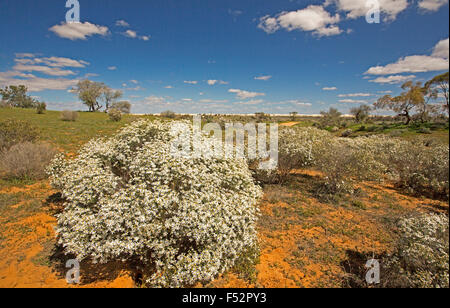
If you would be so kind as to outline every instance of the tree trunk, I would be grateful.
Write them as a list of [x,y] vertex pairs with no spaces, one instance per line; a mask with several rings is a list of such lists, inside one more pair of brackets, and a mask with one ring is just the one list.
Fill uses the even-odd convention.
[[404,113],[403,114],[399,114],[399,116],[401,116],[406,117],[406,121],[405,125],[409,125],[410,121],[411,123],[411,118],[408,111],[404,111]]
[[408,113],[404,116],[406,116],[407,120],[405,124],[408,125],[409,125],[411,121],[411,116],[410,118],[409,113]]

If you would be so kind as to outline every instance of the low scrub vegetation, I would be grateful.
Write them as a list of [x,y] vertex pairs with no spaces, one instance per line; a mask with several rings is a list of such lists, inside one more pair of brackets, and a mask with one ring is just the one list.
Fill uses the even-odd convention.
[[120,110],[113,108],[112,108],[108,110],[108,114],[111,121],[117,122],[121,121],[122,117],[122,112]]
[[68,110],[65,110],[61,112],[61,120],[66,121],[71,121],[73,122],[77,120],[78,118],[78,114],[77,112]]
[[50,145],[43,143],[38,143],[24,142],[16,144],[0,153],[0,172],[5,178],[24,179],[29,179],[38,180],[46,177],[45,169],[57,152]]
[[291,128],[284,128],[279,131],[278,166],[278,169],[274,171],[268,170],[262,170],[258,169],[259,161],[254,161],[250,162],[251,169],[253,170],[256,180],[263,183],[281,183],[286,181],[292,171],[296,169],[309,167],[313,165],[321,154],[320,152],[331,139],[332,137],[328,132],[314,128],[309,128],[293,127]]
[[176,114],[175,112],[169,111],[165,111],[160,114],[161,116],[162,117],[170,119],[175,119],[177,115]]
[[131,103],[127,101],[117,101],[119,102],[114,102],[111,106],[111,108],[116,109],[120,111],[124,114],[129,114],[131,110]]
[[385,163],[391,171],[398,186],[406,189],[412,193],[420,194],[440,198],[449,198],[449,182],[448,178],[449,170],[449,149],[447,145],[437,144],[431,144],[421,140],[417,140],[413,142],[403,141],[397,141],[386,154],[386,159]]
[[47,105],[45,103],[41,102],[40,102],[36,104],[36,113],[39,114],[44,114],[46,110]]
[[40,136],[39,130],[28,122],[19,120],[14,120],[10,120],[0,121],[0,152],[7,150],[12,146],[19,143],[28,142],[34,142],[38,140]]
[[295,168],[315,167],[325,175],[325,188],[322,192],[333,194],[353,191],[352,181],[371,180],[379,181],[387,179],[393,180],[400,187],[417,194],[429,195],[433,197],[448,198],[449,194],[449,184],[448,180],[449,166],[449,153],[448,146],[437,143],[432,143],[422,140],[411,141],[379,135],[366,137],[346,138],[337,138],[326,132],[312,128],[287,128],[281,130],[279,136],[279,157],[278,170],[275,172],[255,171],[256,179],[264,183],[284,182]]

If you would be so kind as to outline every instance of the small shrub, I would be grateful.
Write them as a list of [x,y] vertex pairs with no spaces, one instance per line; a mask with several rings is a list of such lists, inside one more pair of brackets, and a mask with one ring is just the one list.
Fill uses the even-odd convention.
[[323,151],[317,159],[317,165],[319,170],[323,172],[325,176],[324,191],[325,194],[333,194],[345,192],[349,192],[353,189],[350,183],[350,178],[355,172],[353,168],[353,154],[344,143],[336,139],[324,146]]
[[402,288],[449,288],[449,221],[447,216],[443,215],[427,214],[421,216],[403,219],[399,223],[400,238],[397,245],[397,250],[395,254],[384,259],[384,265],[385,287]]
[[321,122],[324,127],[327,126],[337,126],[339,127],[341,123],[341,119],[342,113],[341,113],[336,109],[331,107],[330,106],[329,111],[321,111],[320,114],[322,115]]
[[12,108],[12,106],[7,102],[3,100],[0,100],[0,108]]
[[345,130],[344,132],[342,132],[341,136],[344,137],[349,137],[353,134],[353,130],[349,129]]
[[121,101],[117,102],[114,102],[111,106],[111,108],[119,110],[124,114],[129,114],[131,110],[131,103],[127,101]]
[[78,113],[74,111],[65,110],[61,112],[61,120],[66,121],[76,121],[78,118]]
[[122,114],[120,110],[112,108],[108,110],[108,114],[111,121],[118,122],[120,122],[122,118]]
[[166,112],[163,112],[160,114],[162,118],[163,117],[170,119],[175,119],[176,117],[176,113],[171,111],[164,111]]
[[422,127],[420,128],[419,128],[417,132],[423,134],[431,134],[432,132],[430,128]]
[[46,110],[47,105],[45,104],[47,103],[41,102],[37,102],[36,105],[36,110],[37,114],[44,114]]
[[404,188],[413,193],[427,195],[434,197],[441,197],[449,199],[449,182],[448,178],[449,170],[449,149],[447,145],[429,143],[425,141],[419,141],[413,142],[397,140],[386,154],[384,163],[388,166],[394,179],[399,187]]
[[0,170],[3,175],[8,178],[31,179],[42,179],[46,177],[45,169],[57,152],[48,144],[25,142],[14,145],[0,154]]
[[379,130],[380,129],[376,126],[370,126],[366,129],[368,133],[369,132],[375,132]]
[[351,108],[350,113],[355,117],[355,121],[358,123],[360,123],[366,121],[370,115],[371,107],[366,105],[362,105],[358,107]]
[[367,209],[367,206],[362,202],[358,200],[354,200],[356,201],[352,201],[352,206],[360,209],[365,210]]
[[329,194],[340,193],[354,193],[353,182],[356,180],[380,180],[387,171],[384,163],[380,161],[383,154],[390,143],[385,137],[372,136],[371,137],[343,138],[334,138],[331,142],[324,144],[320,151],[321,155],[317,155],[317,167],[324,173],[326,181],[324,187],[324,192]]
[[259,161],[250,162],[250,166],[254,173],[255,179],[263,183],[277,183],[284,182],[288,177],[291,172],[295,169],[303,168],[314,165],[316,156],[321,155],[317,149],[320,149],[331,140],[332,135],[326,131],[314,128],[290,127],[288,128],[284,128],[279,131],[278,163],[277,170],[274,171],[262,170],[257,169]]
[[29,122],[17,120],[8,120],[0,122],[0,152],[8,149],[12,146],[19,143],[28,142],[34,142],[38,140],[40,135],[39,131],[36,127],[32,126]]
[[[132,123],[123,129],[115,136],[108,139],[93,140],[83,147],[79,155],[74,160],[66,160],[58,155],[49,169],[52,185],[61,191],[66,201],[63,213],[59,215],[57,228],[58,242],[65,248],[65,253],[76,255],[78,260],[90,259],[95,262],[122,261],[139,261],[139,266],[145,269],[143,280],[147,286],[174,287],[191,286],[199,282],[209,282],[218,275],[240,264],[238,260],[257,247],[256,223],[258,210],[257,203],[262,194],[261,190],[254,182],[245,160],[220,158],[208,156],[192,157],[188,155],[173,155],[173,143],[179,136],[171,129],[180,127],[182,134],[192,130],[192,122],[147,121],[143,120]],[[209,153],[207,147],[215,141],[204,134],[196,140],[201,153]]]
[[392,137],[400,137],[407,131],[402,129],[396,129],[398,130],[393,130],[389,132],[389,135]]

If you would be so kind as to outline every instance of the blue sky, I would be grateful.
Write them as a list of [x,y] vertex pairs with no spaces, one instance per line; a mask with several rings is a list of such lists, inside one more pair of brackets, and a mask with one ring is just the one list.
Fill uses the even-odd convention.
[[67,24],[65,1],[0,0],[0,87],[10,84],[26,84],[31,94],[46,102],[49,109],[85,109],[69,90],[80,80],[86,78],[103,82],[113,88],[124,90],[124,99],[133,103],[133,113],[153,113],[169,110],[186,113],[287,113],[294,111],[305,114],[313,114],[333,106],[345,112],[361,103],[371,103],[385,93],[398,93],[402,81],[410,80],[425,81],[437,74],[448,70],[448,41],[449,15],[448,0],[379,0],[381,15],[380,23],[366,23],[366,0],[306,0],[300,1],[278,0],[154,0],[150,1],[80,0],[80,24]]

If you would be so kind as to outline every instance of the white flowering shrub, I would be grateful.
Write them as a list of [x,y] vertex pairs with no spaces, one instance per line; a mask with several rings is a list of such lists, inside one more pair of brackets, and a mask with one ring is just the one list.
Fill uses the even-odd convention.
[[287,127],[279,130],[278,139],[278,164],[274,170],[259,170],[257,167],[259,162],[250,162],[256,179],[261,182],[266,183],[283,182],[293,170],[308,167],[314,165],[318,156],[322,155],[321,150],[332,140],[332,135],[326,131],[310,127],[306,128],[298,127]]
[[403,141],[397,140],[396,144],[389,149],[385,156],[385,163],[389,168],[392,175],[399,186],[405,188],[413,193],[430,195],[433,197],[449,198],[449,149],[448,145],[438,144],[428,144],[420,140],[415,142]]
[[392,287],[434,288],[449,288],[449,221],[446,215],[424,214],[416,217],[402,219],[399,223],[400,238],[396,254],[390,257],[385,259],[386,285]]
[[334,138],[328,143],[322,144],[323,147],[316,156],[316,164],[326,177],[327,190],[331,193],[342,191],[352,191],[351,182],[355,180],[382,180],[386,178],[393,180],[397,185],[415,193],[426,194],[436,197],[449,197],[449,187],[448,177],[449,169],[449,146],[438,144],[428,144],[422,141],[409,141],[380,135],[376,136],[351,138]]
[[[258,213],[257,202],[262,193],[260,187],[255,185],[245,160],[207,156],[173,155],[173,141],[179,136],[171,131],[175,126],[192,128],[191,122],[161,122],[139,121],[131,124],[109,139],[94,140],[85,145],[74,160],[66,160],[61,156],[54,160],[49,170],[52,185],[61,191],[66,202],[63,213],[58,216],[57,234],[58,240],[67,254],[75,254],[78,260],[88,259],[103,263],[112,260],[126,261],[139,259],[145,268],[145,280],[148,286],[173,287],[189,286],[199,282],[211,281],[219,274],[231,268],[239,258],[257,245],[256,222]],[[213,141],[204,134],[193,141],[205,154]]]
[[317,168],[322,171],[325,177],[324,193],[328,194],[343,193],[353,193],[353,182],[363,180],[379,180],[386,171],[386,167],[380,159],[383,152],[384,138],[376,137],[340,138],[335,138],[324,144],[320,150],[320,155],[317,155],[316,162]]

